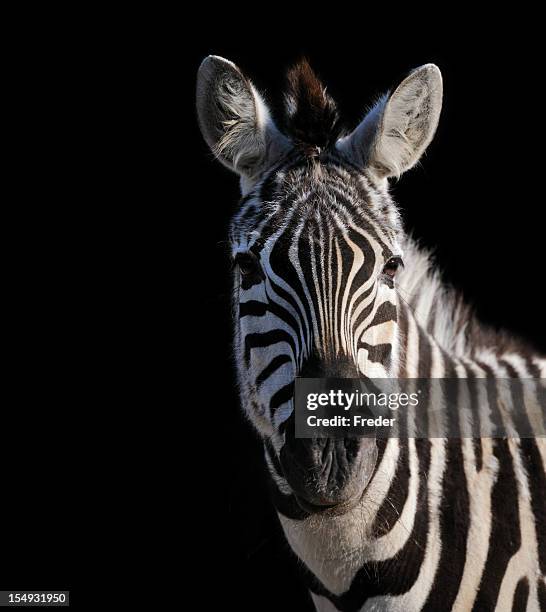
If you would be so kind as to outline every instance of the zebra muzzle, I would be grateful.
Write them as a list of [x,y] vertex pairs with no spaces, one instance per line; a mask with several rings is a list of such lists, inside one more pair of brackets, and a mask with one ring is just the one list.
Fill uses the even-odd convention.
[[280,461],[285,477],[294,493],[297,500],[304,510],[314,513],[335,508],[345,512],[358,503],[374,471],[378,454],[375,438],[345,438],[339,439],[327,438],[305,439],[296,438],[288,427],[285,443],[280,454]]

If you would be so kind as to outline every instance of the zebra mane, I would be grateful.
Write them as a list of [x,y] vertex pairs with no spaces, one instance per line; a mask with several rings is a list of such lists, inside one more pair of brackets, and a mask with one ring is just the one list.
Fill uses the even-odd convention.
[[461,292],[446,282],[437,266],[431,253],[420,246],[412,236],[406,236],[403,248],[405,265],[397,277],[397,287],[399,296],[411,309],[416,319],[434,338],[440,346],[456,357],[475,358],[483,351],[491,351],[498,356],[508,352],[529,353],[540,353],[529,341],[519,338],[514,334],[493,328],[480,320],[472,306],[468,304]]
[[302,60],[289,70],[287,75],[288,87],[285,97],[285,106],[286,114],[284,122],[284,128],[286,132],[300,149],[309,154],[314,150],[327,148],[334,145],[343,132],[336,103],[327,93],[325,86],[319,80],[306,59]]

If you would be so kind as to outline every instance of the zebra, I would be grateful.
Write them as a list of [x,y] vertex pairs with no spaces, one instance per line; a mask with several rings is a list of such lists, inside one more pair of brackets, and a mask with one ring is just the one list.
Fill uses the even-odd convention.
[[394,91],[381,97],[352,132],[344,132],[336,105],[305,59],[288,71],[284,124],[278,128],[263,97],[235,64],[218,56],[208,56],[199,67],[196,93],[198,121],[204,138],[216,158],[240,177],[241,199],[228,230],[233,264],[234,351],[242,408],[263,441],[271,495],[286,539],[297,560],[317,610],[546,610],[546,445],[543,437],[465,438],[299,439],[294,436],[294,388],[296,377],[397,378],[541,379],[546,376],[546,358],[524,342],[481,324],[461,296],[442,281],[429,253],[404,231],[400,214],[389,192],[389,181],[416,165],[435,134],[441,110],[443,91],[441,71],[432,63],[413,70]]

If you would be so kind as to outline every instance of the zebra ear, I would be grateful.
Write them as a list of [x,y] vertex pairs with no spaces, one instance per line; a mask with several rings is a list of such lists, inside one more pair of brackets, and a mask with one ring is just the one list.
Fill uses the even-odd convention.
[[357,164],[368,169],[379,179],[398,176],[416,164],[434,136],[437,127],[442,104],[442,77],[439,68],[433,64],[427,64],[415,70],[399,85],[392,95],[384,95],[371,110],[354,132],[337,143],[338,148],[353,159]]
[[228,167],[247,179],[256,175],[275,160],[288,146],[288,140],[278,130],[270,117],[267,106],[252,84],[234,63],[217,56],[208,56],[202,63],[198,70],[196,100],[199,123],[203,137],[217,158]]

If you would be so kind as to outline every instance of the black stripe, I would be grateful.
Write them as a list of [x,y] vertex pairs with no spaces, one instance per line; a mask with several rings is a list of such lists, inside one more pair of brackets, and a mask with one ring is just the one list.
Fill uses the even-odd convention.
[[531,375],[531,377],[536,378],[541,378],[541,374],[540,370],[537,365],[533,362],[531,357],[527,356],[525,358],[526,365]]
[[282,321],[289,327],[293,330],[295,335],[300,341],[303,345],[300,332],[300,327],[297,320],[294,317],[286,308],[276,302],[273,297],[268,294],[269,303],[268,306],[268,310],[275,316]]
[[[282,493],[274,480],[272,475],[269,474],[268,483],[270,495],[274,506],[279,513],[288,518],[294,520],[303,520],[310,515],[301,508],[294,495],[286,495]],[[273,447],[267,439],[265,442],[265,450],[277,475],[284,478],[282,467]]]
[[397,310],[396,306],[389,301],[384,301],[378,308],[375,315],[370,327],[386,322],[391,321],[397,322]]
[[540,612],[546,612],[546,586],[544,577],[538,577],[538,585],[537,587],[539,604],[540,608]]
[[521,439],[520,444],[521,454],[528,477],[531,499],[531,505],[535,521],[537,538],[539,565],[542,575],[546,575],[546,480],[545,467],[542,463],[542,459],[538,448],[536,439]]
[[373,537],[377,538],[382,536],[389,532],[394,526],[401,513],[409,494],[410,469],[409,460],[409,452],[407,440],[400,440],[401,447],[395,474],[388,491],[385,499],[378,511],[371,529]]
[[[500,362],[506,367],[509,377],[518,379],[511,382],[509,389],[512,396],[512,401],[513,407],[510,413],[511,420],[514,427],[521,438],[528,438],[533,432],[526,410],[525,401],[524,385],[532,384],[529,380],[525,381],[519,380],[519,375],[513,366],[504,360]],[[540,406],[540,400],[537,396],[537,400]]]
[[419,355],[418,374],[419,378],[429,379],[431,375],[431,368],[432,362],[431,345],[427,335],[420,327],[418,327],[419,345]]
[[[308,300],[302,287],[299,292],[300,298],[310,313],[312,308],[314,313],[317,327],[318,336],[317,340],[325,337],[325,330],[321,330],[321,322],[319,305],[320,297],[315,290],[313,279],[313,272],[312,268],[313,264],[317,267],[317,274],[320,269],[316,264],[316,260],[313,260],[310,244],[309,232],[314,232],[316,228],[315,222],[310,222],[302,231],[298,238],[298,260],[306,283],[311,304],[308,306]],[[311,323],[311,317],[309,313],[308,321]],[[314,256],[316,257],[316,251]]]
[[408,326],[408,315],[407,308],[404,304],[400,310],[398,330],[399,343],[400,347],[404,347],[403,358],[400,364],[400,372],[399,376],[402,378],[408,378],[407,363],[407,357],[409,337]]
[[527,578],[523,577],[518,583],[515,590],[514,595],[512,607],[512,612],[525,612],[527,608],[527,604],[529,595],[529,584]]
[[283,365],[291,361],[290,355],[283,354],[275,357],[261,372],[256,379],[256,383],[258,387]]
[[[428,612],[434,612],[441,609],[448,610],[452,608],[459,590],[466,560],[470,502],[464,465],[464,460],[460,436],[459,415],[460,392],[458,386],[454,386],[453,407],[447,411],[448,427],[451,437],[446,440],[445,453],[445,468],[442,480],[442,495],[440,519],[441,552],[436,575],[430,592],[422,610]],[[442,355],[446,363],[445,373],[446,379],[455,379],[456,373],[451,362]]]
[[475,461],[475,468],[477,472],[481,472],[483,465],[483,451],[482,440],[480,436],[480,427],[481,423],[480,408],[478,400],[478,387],[482,384],[476,376],[474,370],[466,365],[463,365],[467,375],[468,390],[470,398],[470,411],[472,416],[473,426],[473,433],[474,437],[472,439]]
[[418,407],[415,412],[415,418],[416,430],[424,432],[428,437],[429,421],[430,391],[436,383],[431,380],[432,358],[432,349],[430,340],[422,328],[417,327],[419,341],[418,360],[418,375],[419,379],[424,379],[423,383],[420,387],[422,392]]
[[450,439],[446,440],[446,466],[443,481],[443,492],[441,505],[440,522],[442,549],[437,572],[423,611],[432,612],[451,609],[458,593],[465,565],[467,548],[467,539],[469,527],[469,497],[464,469],[462,448],[460,439]]
[[243,290],[246,291],[250,290],[253,286],[259,285],[264,281],[265,275],[261,269],[250,275],[246,276],[242,276],[240,280],[240,285]]
[[[278,296],[291,305],[296,312],[301,322],[301,334],[300,331],[300,325],[296,323],[294,328],[300,336],[300,341],[302,345],[306,345],[308,339],[307,330],[303,320],[302,320],[305,315],[301,310],[299,306],[290,293],[270,279],[269,280],[270,284],[276,295]],[[270,296],[270,300],[273,302],[275,301],[273,296]],[[301,337],[302,333],[304,337]]]
[[490,409],[490,417],[491,425],[487,427],[490,428],[491,437],[495,438],[499,438],[501,433],[504,433],[504,427],[502,424],[502,418],[499,411],[497,387],[497,380],[493,369],[489,366],[477,360],[477,365],[486,373],[487,405]]
[[[376,304],[378,285],[371,285],[369,289],[361,294],[354,303],[354,311],[356,311],[361,303],[369,298],[371,293],[375,291],[375,294],[370,302],[360,313],[355,321],[352,325],[355,330],[371,315]],[[370,327],[378,323],[375,319],[367,326]],[[358,279],[354,282],[359,283]]]
[[373,479],[381,464],[382,459],[385,452],[386,448],[389,438],[377,438],[376,440],[377,452],[378,450],[376,461],[372,475],[370,478],[370,484]]
[[494,610],[497,603],[500,587],[509,562],[512,557],[519,549],[521,545],[520,522],[518,508],[518,490],[511,453],[506,439],[496,439],[494,443],[494,455],[499,463],[499,472],[491,494],[491,503],[492,525],[489,541],[489,549],[477,596],[474,604],[473,611]]
[[[368,298],[373,291],[377,292],[368,306],[363,309],[353,325],[353,329],[357,329],[371,314],[376,305],[378,285],[373,285],[370,289],[360,296],[355,305],[355,311],[357,308],[359,303]],[[386,301],[379,306],[376,313],[366,329],[368,329],[375,325],[379,324],[388,320],[392,320],[396,321],[397,316],[396,309],[390,302]],[[393,311],[390,310],[389,306],[384,306],[389,304]]]
[[260,317],[265,315],[268,309],[265,303],[253,300],[248,301],[239,303],[239,317],[242,318],[246,316],[253,316]]
[[367,343],[359,343],[358,347],[367,350],[368,354],[368,362],[379,363],[385,365],[389,363],[390,358],[392,349],[392,344],[386,344],[370,345]]
[[483,452],[482,439],[476,437],[472,439],[475,461],[475,468],[477,472],[481,471],[483,467]]
[[[332,226],[327,225],[327,244],[325,260],[326,261],[325,288],[325,292],[327,307],[325,314],[326,323],[329,330],[329,337],[334,343],[334,321],[335,317],[334,306],[335,287],[333,270],[334,272],[334,265],[333,261],[334,250],[333,246],[334,232]],[[333,316],[330,316],[330,310]]]
[[254,348],[258,348],[267,347],[277,343],[284,342],[288,343],[291,347],[294,354],[295,352],[294,342],[292,336],[283,330],[273,330],[268,332],[248,334],[245,338],[245,360],[248,367],[251,350]]
[[277,475],[282,476],[283,472],[282,467],[274,448],[270,440],[266,439],[264,442],[264,446],[267,454],[275,471],[276,471]]
[[[304,313],[302,313],[302,319],[308,323],[310,327],[309,333],[312,334],[313,330],[311,323],[311,313],[310,306],[305,296],[304,290],[298,274],[291,261],[287,259],[286,251],[287,239],[292,240],[292,235],[300,221],[299,216],[290,222],[283,235],[278,238],[272,248],[269,258],[269,262],[273,271],[289,285],[293,291],[300,299],[304,309]],[[293,298],[282,288],[272,282],[272,286],[277,293],[292,305],[295,310],[299,313],[300,309]],[[307,334],[303,324],[304,333]]]
[[269,408],[270,408],[271,418],[277,409],[283,404],[287,402],[293,398],[294,394],[294,383],[293,381],[288,384],[284,386],[275,393],[271,398]]

